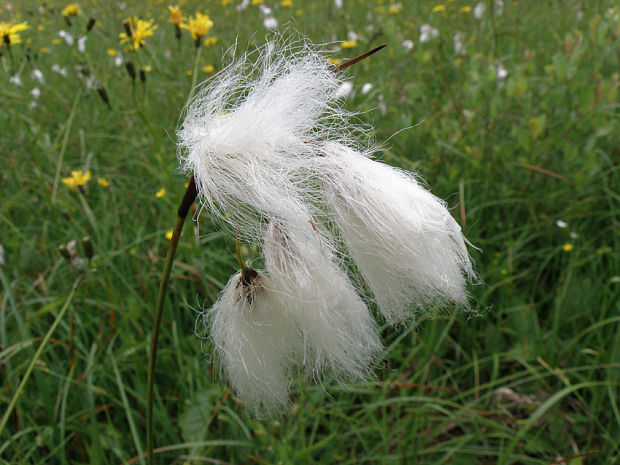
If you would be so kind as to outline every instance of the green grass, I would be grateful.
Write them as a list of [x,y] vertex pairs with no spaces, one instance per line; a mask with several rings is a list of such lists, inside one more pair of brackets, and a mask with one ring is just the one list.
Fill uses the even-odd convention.
[[[470,241],[481,250],[470,249],[483,283],[470,288],[479,316],[456,311],[420,321],[415,329],[383,328],[386,353],[376,381],[340,387],[327,380],[321,385],[293,384],[293,405],[284,419],[262,422],[248,418],[227,387],[215,375],[208,344],[194,335],[197,308],[210,305],[235,268],[234,239],[217,229],[205,212],[198,219],[199,232],[188,223],[180,243],[160,339],[154,413],[158,463],[329,464],[548,464],[566,457],[587,454],[566,464],[611,464],[620,462],[620,313],[619,64],[620,11],[611,0],[589,1],[505,2],[501,16],[489,1],[482,20],[458,11],[469,2],[446,2],[447,13],[432,13],[434,2],[405,0],[399,14],[389,14],[389,2],[347,2],[340,11],[330,2],[295,2],[292,9],[268,1],[281,25],[294,15],[294,26],[316,42],[346,39],[349,28],[359,34],[357,47],[340,52],[350,57],[384,41],[390,46],[350,71],[357,92],[346,104],[375,126],[379,143],[405,127],[416,126],[390,138],[383,156],[388,163],[420,173],[436,195],[446,199]],[[139,463],[138,454],[144,451],[147,354],[158,283],[176,210],[185,188],[176,164],[174,132],[191,87],[195,50],[187,33],[177,43],[164,2],[132,2],[119,14],[115,2],[81,1],[83,13],[69,28],[58,11],[66,5],[48,1],[57,10],[38,12],[39,2],[25,0],[0,11],[0,21],[28,21],[30,29],[20,34],[25,42],[0,56],[0,158],[1,172],[0,237],[5,263],[0,269],[0,414],[4,413],[34,360],[32,371],[0,437],[0,459],[7,464]],[[207,2],[218,43],[201,51],[198,80],[206,78],[202,66],[220,67],[222,52],[233,44],[264,43],[265,28],[256,6],[237,13],[232,3]],[[152,15],[159,27],[137,53],[122,52],[139,68],[150,66],[145,85],[132,81],[105,50],[123,50],[118,41],[122,17]],[[81,237],[91,236],[96,254],[90,265],[69,266],[57,248],[75,239],[79,256]],[[86,41],[86,53],[53,40],[61,29],[80,36],[90,15],[99,20]],[[81,274],[86,277],[37,361],[35,355]],[[77,169],[92,170],[93,180],[74,191],[59,181]],[[75,74],[79,64],[110,97],[110,107]],[[426,22],[439,29],[439,38],[419,44],[419,27]],[[461,31],[466,55],[455,55],[452,36]],[[34,68],[42,70],[46,82],[38,84],[29,76]],[[495,76],[499,62],[509,73],[500,84]],[[35,108],[30,108],[32,87],[42,90]],[[67,69],[67,78],[50,70],[55,63]],[[400,43],[407,38],[417,43],[409,52]],[[366,81],[375,87],[365,96],[359,90]],[[21,76],[21,87],[8,82],[16,72]],[[189,2],[182,7],[187,13],[199,2]],[[96,178],[109,180],[109,188],[98,185]],[[154,195],[165,187],[163,199]]]

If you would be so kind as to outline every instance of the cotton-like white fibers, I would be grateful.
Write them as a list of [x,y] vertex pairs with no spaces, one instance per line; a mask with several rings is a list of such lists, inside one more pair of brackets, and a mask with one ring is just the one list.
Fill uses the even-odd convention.
[[344,272],[333,263],[333,255],[317,237],[319,233],[308,223],[298,223],[292,224],[282,220],[272,220],[268,226],[263,248],[266,267],[275,288],[287,299],[286,311],[295,322],[303,338],[305,347],[304,366],[316,378],[328,369],[338,380],[367,379],[371,374],[371,368],[382,348],[375,324],[365,304],[359,296]]
[[212,308],[204,313],[203,317],[210,330],[210,336],[220,359],[223,373],[233,386],[236,394],[253,414],[259,417],[268,416],[283,409],[288,403],[289,370],[303,351],[302,341],[298,334],[293,322],[287,316],[288,308],[283,308],[281,295],[272,289],[269,279],[262,273],[257,273],[246,279],[240,272],[231,278]]
[[194,176],[202,204],[241,235],[241,239],[260,246],[265,259],[265,271],[234,275],[205,317],[224,372],[239,397],[255,415],[262,416],[281,410],[287,403],[291,369],[301,369],[316,380],[328,371],[339,381],[369,378],[382,347],[376,325],[360,295],[364,290],[352,284],[349,264],[354,262],[388,323],[411,322],[417,313],[451,302],[467,306],[466,283],[474,274],[460,227],[447,211],[445,203],[423,188],[412,174],[370,159],[368,145],[358,138],[366,130],[350,123],[352,114],[342,108],[342,74],[333,72],[327,58],[314,45],[301,41],[292,44],[279,37],[252,53],[244,54],[206,83],[186,110],[187,114],[178,132],[181,167]]
[[281,39],[276,39],[254,52],[243,55],[207,82],[187,109],[187,115],[178,132],[180,159],[183,169],[194,174],[202,203],[237,230],[241,229],[244,240],[259,242],[263,236],[265,219],[292,215],[299,217],[313,213],[312,200],[315,194],[305,181],[299,169],[316,155],[312,142],[319,140],[334,140],[345,142],[349,139],[350,125],[346,123],[349,114],[339,106],[338,91],[342,82],[340,76],[332,72],[326,57],[310,44],[299,42],[292,46]]
[[450,301],[465,305],[467,301],[466,282],[474,274],[460,227],[446,209],[445,203],[420,186],[412,174],[373,160],[339,143],[324,143],[321,157],[317,158],[314,169],[322,179],[326,204],[334,211],[334,220],[341,232],[346,246],[375,297],[382,314],[392,323],[410,320],[413,314],[410,310],[424,311],[428,307]]

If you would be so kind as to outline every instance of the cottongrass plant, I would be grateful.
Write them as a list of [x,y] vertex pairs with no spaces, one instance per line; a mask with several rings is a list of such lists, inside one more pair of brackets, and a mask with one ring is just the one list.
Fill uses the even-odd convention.
[[[172,258],[189,205],[198,194],[203,207],[236,233],[238,240],[259,246],[264,260],[264,269],[249,268],[239,256],[241,270],[231,278],[211,309],[205,310],[201,318],[216,350],[222,371],[247,409],[259,418],[281,413],[288,403],[288,390],[294,371],[318,382],[328,372],[336,382],[370,379],[382,348],[376,325],[362,296],[372,295],[387,323],[411,323],[417,313],[448,303],[467,304],[466,283],[474,274],[460,228],[450,215],[444,203],[427,191],[413,175],[371,159],[374,148],[365,143],[369,130],[352,123],[354,115],[344,109],[339,90],[344,82],[342,70],[382,47],[333,68],[320,48],[304,40],[290,41],[279,36],[257,51],[243,54],[203,85],[186,109],[186,116],[178,131],[180,166],[192,176],[171,243]],[[152,451],[152,410],[147,409],[148,449]],[[167,283],[165,271],[158,303],[159,316]],[[152,356],[149,385],[155,364]],[[351,274],[355,267],[363,279]]]

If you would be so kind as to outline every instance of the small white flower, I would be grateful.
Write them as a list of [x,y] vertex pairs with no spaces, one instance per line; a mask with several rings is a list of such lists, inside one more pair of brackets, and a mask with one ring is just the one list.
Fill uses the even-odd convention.
[[258,7],[261,12],[264,16],[271,16],[272,14],[272,9],[263,4],[259,4]]
[[573,231],[572,230],[569,234],[569,237],[572,239],[577,239],[579,236],[579,234]]
[[30,94],[33,98],[37,99],[40,97],[41,93],[40,89],[38,87],[34,87],[30,92]]
[[73,36],[69,33],[63,30],[61,30],[60,32],[59,30],[58,36],[64,40],[65,40],[66,43],[71,46],[74,42],[74,40]]
[[382,94],[380,94],[377,98],[377,107],[383,116],[385,116],[387,113],[387,107],[385,101],[385,100]]
[[114,63],[115,67],[118,67],[122,66],[123,62],[124,62],[122,54],[119,52],[118,51],[114,58]]
[[347,40],[352,41],[357,41],[359,37],[357,33],[356,34],[353,30],[349,30],[347,33]]
[[475,19],[480,19],[483,17],[486,7],[484,3],[480,2],[475,5],[475,6],[473,10],[473,15]]
[[271,30],[277,28],[278,24],[277,20],[273,17],[272,16],[268,16],[263,20],[264,27]]
[[560,228],[565,228],[569,225],[567,223],[561,220],[557,220],[556,222],[556,226],[558,226]]
[[335,95],[339,98],[346,98],[350,97],[353,91],[353,83],[350,81],[344,81],[340,86],[336,92]]
[[9,82],[17,86],[21,86],[22,85],[22,81],[20,76],[17,73],[15,74],[9,78]]
[[361,91],[361,94],[364,95],[368,94],[372,89],[373,87],[372,83],[368,83],[370,82],[363,84]]
[[127,5],[128,4],[124,1],[116,3],[119,10],[124,11],[126,9]]
[[503,0],[495,0],[495,9],[494,11],[497,16],[502,15],[503,11],[504,4]]
[[427,24],[425,24],[420,27],[420,35],[419,40],[421,43],[425,43],[439,36],[439,31],[435,28]]
[[337,9],[342,9],[343,5],[343,0],[334,0],[334,4]]
[[84,53],[86,49],[86,46],[87,36],[81,36],[77,41],[77,47],[79,52]]
[[465,54],[465,48],[462,41],[462,33],[458,32],[454,34],[453,39],[454,50],[455,54],[462,56],[466,55]]
[[246,9],[249,5],[250,4],[250,0],[242,0],[240,4],[239,4],[235,7],[237,11],[241,11]]
[[29,103],[29,107],[31,110],[36,108],[38,105],[36,101],[32,101]]
[[51,70],[52,68],[52,71],[57,73],[64,77],[66,77],[68,73],[67,74],[67,69],[64,67],[59,67],[61,66],[57,64],[53,64]]
[[42,72],[38,69],[35,69],[31,72],[30,77],[33,79],[43,84],[44,82],[44,76]]
[[408,51],[412,49],[414,46],[414,44],[412,40],[406,39],[401,42],[401,44],[404,49]]
[[508,75],[508,73],[504,66],[500,63],[498,63],[496,69],[496,78],[499,83],[501,83]]

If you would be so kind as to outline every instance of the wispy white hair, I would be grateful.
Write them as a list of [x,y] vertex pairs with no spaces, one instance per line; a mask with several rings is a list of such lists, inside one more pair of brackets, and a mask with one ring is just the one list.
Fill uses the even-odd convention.
[[187,114],[178,132],[181,165],[184,170],[194,174],[203,204],[232,226],[234,230],[241,229],[243,238],[260,242],[267,218],[290,216],[308,217],[316,212],[312,200],[315,192],[309,187],[299,169],[316,155],[315,142],[321,140],[352,141],[348,121],[349,113],[341,107],[337,92],[342,81],[340,76],[332,71],[324,53],[309,43],[298,41],[292,45],[279,37],[253,52],[243,54],[205,84],[187,109]]
[[446,208],[445,203],[423,188],[412,174],[370,159],[365,155],[338,143],[324,143],[321,156],[316,159],[315,169],[322,180],[326,203],[334,213],[334,220],[340,230],[347,248],[375,297],[381,313],[392,323],[411,320],[415,310],[420,311],[449,302],[467,305],[466,281],[474,274],[461,229]]
[[345,273],[334,262],[334,256],[317,237],[319,233],[310,223],[292,224],[280,219],[271,220],[267,230],[263,248],[266,268],[274,285],[287,299],[287,312],[295,322],[304,341],[304,365],[316,379],[327,369],[336,375],[337,380],[366,379],[370,376],[373,364],[382,347],[375,324],[365,304],[359,296]]
[[279,293],[273,290],[269,278],[258,271],[254,277],[246,278],[240,273],[233,275],[212,308],[204,313],[203,317],[210,330],[210,335],[219,357],[223,374],[229,380],[238,396],[250,412],[259,417],[267,416],[283,410],[289,402],[288,389],[290,382],[290,369],[294,367],[303,350],[302,343],[292,320],[287,317],[288,309],[283,307],[283,302]]
[[206,317],[225,374],[249,409],[260,415],[281,409],[287,404],[290,370],[299,367],[316,379],[328,370],[339,380],[368,378],[381,347],[376,327],[360,294],[366,290],[352,284],[349,265],[352,258],[388,323],[410,322],[419,311],[449,302],[467,305],[466,282],[474,274],[460,227],[450,215],[444,203],[421,186],[412,174],[369,159],[370,148],[359,137],[365,130],[351,123],[351,113],[343,109],[340,97],[341,75],[332,71],[324,54],[304,40],[293,43],[278,37],[253,53],[243,54],[204,85],[190,105],[178,133],[181,167],[194,175],[202,204],[241,235],[241,239],[261,246],[266,268],[249,278],[242,274],[233,276]]

